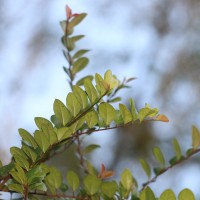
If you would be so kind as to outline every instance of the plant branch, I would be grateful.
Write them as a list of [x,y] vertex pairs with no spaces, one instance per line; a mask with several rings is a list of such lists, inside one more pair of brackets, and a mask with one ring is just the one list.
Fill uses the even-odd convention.
[[194,155],[200,152],[200,149],[194,149],[190,154],[185,157],[183,157],[177,161],[173,164],[163,169],[156,175],[148,181],[142,184],[142,188],[141,188],[140,192],[144,190],[148,185],[156,181],[158,177],[165,173],[170,169],[181,163],[182,163],[187,160]]

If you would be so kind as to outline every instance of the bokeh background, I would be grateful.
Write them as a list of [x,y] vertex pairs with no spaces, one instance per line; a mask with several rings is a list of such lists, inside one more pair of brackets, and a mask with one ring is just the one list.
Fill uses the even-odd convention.
[[[19,0],[15,1],[9,0],[0,0],[0,67],[1,71],[0,78],[0,157],[4,164],[8,163],[10,158],[9,147],[14,146],[20,146],[20,138],[18,134],[18,128],[23,128],[31,132],[35,131],[34,116],[40,116],[49,118],[53,112],[52,106],[55,98],[65,101],[65,97],[70,90],[67,82],[67,78],[61,66],[67,65],[62,53],[63,46],[61,44],[60,39],[63,34],[58,22],[65,19],[65,5],[68,4],[75,13],[88,12],[88,17],[76,29],[76,34],[84,34],[88,36],[78,43],[77,48],[87,48],[92,50],[89,54],[90,63],[87,69],[80,73],[79,78],[87,74],[93,74],[97,72],[102,74],[109,68],[121,79],[125,77],[138,77],[135,81],[131,82],[131,88],[120,93],[123,97],[123,103],[128,103],[128,98],[134,98],[139,109],[147,102],[153,107],[158,107],[160,111],[169,117],[171,123],[150,123],[140,126],[135,126],[115,131],[96,134],[89,138],[88,142],[100,144],[102,148],[96,151],[91,157],[93,164],[98,167],[103,163],[109,168],[115,169],[117,175],[125,167],[130,168],[135,176],[139,181],[139,185],[146,181],[145,174],[138,163],[139,157],[144,157],[155,167],[156,163],[152,156],[151,148],[156,145],[162,148],[168,161],[174,154],[171,143],[175,136],[182,146],[183,152],[191,146],[191,128],[192,124],[200,128],[200,32],[200,1],[196,0],[142,0],[125,0],[104,0],[98,1],[82,0],[53,0],[49,1],[37,0],[31,1]],[[172,188],[176,194],[186,186],[195,192],[196,197],[200,196],[199,186],[200,182],[200,160],[198,155],[169,171],[154,183],[150,185],[159,196],[164,189]],[[67,158],[55,161],[64,169],[70,158],[65,155]]]

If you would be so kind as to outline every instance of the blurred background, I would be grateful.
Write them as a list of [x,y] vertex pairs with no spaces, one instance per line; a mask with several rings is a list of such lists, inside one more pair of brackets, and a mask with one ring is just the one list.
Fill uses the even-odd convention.
[[[109,168],[115,170],[118,175],[126,166],[132,170],[140,185],[147,180],[145,175],[138,162],[140,157],[146,158],[154,167],[156,163],[153,158],[151,148],[155,146],[160,146],[165,154],[168,161],[174,154],[171,143],[174,136],[178,139],[181,145],[183,152],[191,146],[191,127],[193,123],[200,129],[200,36],[200,0],[151,0],[136,1],[108,0],[95,1],[85,0],[58,0],[45,1],[39,0],[30,1],[20,0],[16,1],[8,0],[0,0],[0,67],[1,71],[0,78],[0,119],[1,123],[0,130],[0,157],[4,164],[8,163],[10,158],[9,147],[14,146],[20,146],[20,138],[18,134],[18,128],[23,128],[31,132],[35,131],[34,117],[39,116],[49,118],[53,112],[53,102],[55,98],[65,101],[66,96],[70,89],[67,82],[67,78],[61,66],[67,65],[62,53],[63,47],[60,40],[63,33],[58,22],[65,19],[65,4],[69,5],[75,13],[88,12],[88,17],[76,28],[75,33],[87,35],[84,39],[78,43],[77,48],[84,48],[93,50],[88,54],[90,63],[86,70],[80,73],[78,79],[87,74],[103,73],[110,68],[121,80],[125,77],[137,77],[137,79],[130,83],[132,89],[127,89],[120,93],[123,97],[123,103],[128,103],[128,98],[133,97],[139,109],[147,102],[153,107],[158,107],[160,111],[168,116],[170,123],[164,123],[158,122],[145,124],[93,135],[87,141],[99,144],[103,147],[96,151],[91,157],[93,164],[99,168],[102,162]],[[200,156],[196,156],[164,174],[154,183],[150,185],[158,196],[164,189],[172,188],[176,194],[186,186],[195,192],[196,197],[200,196],[199,186],[200,182]],[[69,161],[68,157],[62,161],[57,158],[57,162],[64,168]]]

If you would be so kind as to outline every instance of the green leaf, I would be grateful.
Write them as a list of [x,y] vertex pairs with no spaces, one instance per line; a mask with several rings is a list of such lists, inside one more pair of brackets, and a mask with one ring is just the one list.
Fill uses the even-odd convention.
[[175,150],[176,155],[177,159],[180,159],[182,156],[182,154],[180,146],[176,138],[174,138],[172,142],[174,150]]
[[54,167],[50,167],[50,169],[49,167],[50,171],[49,175],[47,175],[45,180],[47,181],[49,185],[57,189],[61,186],[62,181],[62,177],[60,171],[58,171],[58,169]]
[[174,193],[171,189],[168,189],[163,192],[162,193],[159,200],[176,200],[176,197]]
[[47,188],[45,183],[41,182],[39,183],[35,183],[29,186],[29,190],[34,190],[47,191]]
[[99,106],[99,113],[100,115],[104,121],[106,125],[106,126],[110,125],[110,124],[115,118],[115,109],[108,103],[101,103]]
[[73,116],[75,117],[80,111],[81,110],[81,106],[79,102],[74,94],[70,92],[67,96],[66,100],[66,104],[72,115]]
[[107,91],[111,88],[110,87],[108,83],[105,82],[107,81],[104,81],[102,77],[97,73],[96,72],[95,77],[96,87],[100,95],[104,95],[106,92]]
[[100,148],[100,145],[92,144],[87,146],[86,146],[83,151],[82,153],[85,154],[87,154],[97,149],[98,148]]
[[10,173],[14,180],[23,185],[23,184],[27,184],[27,180],[24,170],[18,165],[16,165],[14,169],[11,171],[10,172]]
[[98,191],[100,188],[101,184],[101,180],[99,179],[94,175],[87,175],[84,179],[83,181],[84,187],[89,195],[93,195],[98,192]]
[[117,87],[118,85],[119,87],[119,80],[117,80],[117,79],[113,74],[112,76],[112,71],[111,70],[107,70],[104,75],[104,79],[108,84],[111,90],[112,89],[113,89]]
[[85,85],[84,84],[84,81],[87,79],[91,81],[92,83],[93,79],[93,76],[89,75],[87,76],[86,76],[77,81],[76,85],[81,86]]
[[116,124],[123,124],[124,121],[123,120],[121,112],[119,110],[115,110],[115,119],[114,120]]
[[16,166],[12,163],[7,164],[9,165],[5,165],[1,167],[0,168],[0,178],[1,178],[8,175],[8,173]]
[[50,145],[49,138],[41,131],[36,130],[34,134],[34,138],[38,145],[42,150],[44,153],[45,153],[47,149],[48,149]]
[[151,109],[149,108],[143,108],[139,110],[139,114],[138,112],[140,122],[142,122],[147,116],[151,114]]
[[86,160],[85,159],[85,163],[89,174],[93,175],[97,175],[97,171],[96,170],[90,161]]
[[151,169],[149,165],[146,161],[147,160],[141,159],[140,158],[140,163],[142,166],[142,167],[144,170],[148,178],[152,177],[151,176]]
[[30,165],[27,159],[24,158],[17,154],[14,154],[13,156],[15,160],[16,163],[21,167],[27,170],[28,172]]
[[98,122],[98,116],[97,112],[93,110],[93,111],[88,112],[85,116],[85,119],[87,124],[89,128],[93,128]]
[[93,103],[97,100],[98,94],[97,96],[97,92],[91,81],[92,80],[86,79],[84,82],[84,87],[86,91],[88,96],[91,103]]
[[103,182],[101,186],[101,190],[103,194],[105,194],[107,197],[112,198],[113,198],[115,194],[117,191],[117,187],[118,187],[116,182],[114,181],[110,182]]
[[69,187],[71,187],[72,191],[75,192],[78,188],[80,184],[80,182],[79,178],[76,173],[72,171],[68,171],[67,175],[66,176]]
[[67,191],[69,189],[67,185],[63,183],[62,183],[60,187],[60,189],[63,193]]
[[60,121],[59,120],[56,116],[57,115],[52,115],[51,118],[52,123],[54,124],[56,128],[58,128],[62,127],[62,122]]
[[178,196],[178,200],[195,200],[195,199],[194,195],[192,191],[186,188],[187,189],[182,190],[179,194]]
[[82,57],[80,58],[73,63],[72,66],[72,73],[75,74],[83,70],[88,64],[89,63],[89,59],[85,57]]
[[38,146],[35,140],[31,134],[25,130],[21,128],[19,129],[18,130],[20,135],[24,141],[30,145],[35,148],[39,147]]
[[23,158],[25,159],[29,159],[28,158],[24,151],[21,149],[17,147],[11,147],[10,149],[10,153],[13,155],[11,156],[18,155]]
[[54,112],[57,118],[64,126],[70,121],[72,117],[69,110],[66,107],[60,100],[56,99],[54,102],[54,107],[53,105],[54,111]]
[[65,139],[69,138],[72,134],[73,133],[71,128],[67,127],[61,127],[63,128],[59,128],[57,131],[57,136],[59,141]]
[[41,164],[40,166],[33,167],[32,169],[27,172],[26,177],[27,175],[29,185],[32,184],[42,182],[46,176],[46,171],[42,169],[42,168]]
[[81,118],[73,123],[69,128],[73,131],[71,132],[74,133],[82,127],[85,120],[83,116],[82,118]]
[[22,145],[22,148],[23,150],[26,154],[31,160],[33,162],[35,162],[37,158],[37,155],[34,150],[30,147],[26,145]]
[[83,109],[87,108],[89,104],[87,95],[86,95],[85,91],[82,90],[79,86],[75,85],[74,87],[73,85],[73,93],[76,97],[80,104],[82,108]]
[[133,120],[134,121],[136,121],[138,118],[138,113],[135,107],[135,104],[133,99],[130,99],[130,108]]
[[19,193],[23,194],[23,186],[20,184],[12,183],[8,185],[9,190],[18,192]]
[[36,124],[40,131],[41,129],[42,131],[42,127],[45,126],[43,125],[53,128],[52,123],[48,120],[44,118],[40,117],[35,117],[35,119],[34,119]]
[[73,18],[69,23],[68,25],[70,29],[79,24],[87,15],[86,13],[83,13],[79,14],[73,17]]
[[153,153],[156,160],[164,167],[165,165],[165,160],[162,152],[160,148],[159,147],[155,147],[154,149],[153,147]]
[[73,58],[74,59],[78,58],[82,56],[86,53],[90,51],[91,50],[83,49],[78,51],[73,55],[72,59]]
[[60,20],[60,25],[64,33],[66,32],[67,25],[67,21],[65,20],[61,21]]
[[122,172],[121,176],[120,181],[123,187],[127,190],[131,190],[134,184],[133,177],[131,171],[129,169],[126,169]]
[[156,200],[155,196],[152,190],[148,187],[147,188],[143,190],[140,194],[140,200]]
[[122,100],[121,97],[118,97],[114,98],[108,101],[111,103],[113,103],[118,102]]
[[192,146],[195,150],[196,149],[200,146],[200,133],[198,129],[193,125],[192,128]]
[[132,121],[132,115],[130,111],[129,111],[125,105],[121,104],[119,104],[120,112],[121,112],[124,123],[125,124],[126,124]]

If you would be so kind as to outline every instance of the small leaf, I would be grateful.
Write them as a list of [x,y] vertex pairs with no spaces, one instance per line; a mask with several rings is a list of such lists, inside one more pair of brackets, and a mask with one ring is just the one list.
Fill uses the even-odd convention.
[[176,138],[174,138],[172,142],[173,143],[173,147],[175,151],[177,159],[180,159],[182,155],[181,149],[179,144]]
[[71,132],[74,133],[82,127],[85,120],[83,116],[82,119],[81,117],[78,121],[74,122],[69,128],[73,131]]
[[83,49],[78,51],[73,55],[72,59],[73,58],[74,59],[78,58],[82,56],[86,53],[90,51],[91,50]]
[[108,103],[101,103],[99,106],[99,113],[100,115],[104,121],[106,125],[106,126],[110,125],[110,124],[115,118],[115,109]]
[[83,181],[84,187],[89,195],[93,195],[98,192],[98,191],[100,188],[101,184],[101,180],[99,179],[94,175],[87,175],[84,179]]
[[88,112],[85,116],[85,119],[87,124],[89,128],[93,128],[98,122],[98,116],[97,112],[93,110],[93,111]]
[[74,86],[73,87],[73,93],[76,97],[80,104],[82,108],[83,109],[87,108],[89,104],[87,95],[86,95],[85,91],[80,88],[80,87],[76,85]]
[[160,148],[159,147],[155,147],[153,150],[153,153],[156,160],[164,167],[165,165],[165,160],[162,152]]
[[29,159],[28,158],[23,150],[17,147],[11,147],[10,149],[10,153],[13,155],[11,156],[18,155],[23,158],[25,159]]
[[61,127],[63,128],[59,128],[57,131],[57,133],[58,141],[62,141],[61,140],[69,138],[72,134],[73,132],[71,131],[73,130],[68,127]]
[[62,177],[60,171],[58,171],[58,169],[54,167],[50,167],[50,172],[48,176],[47,175],[45,180],[51,185],[49,186],[51,186],[57,189],[61,186],[62,181]]
[[19,155],[15,154],[13,156],[15,160],[15,161],[18,165],[24,169],[26,169],[28,172],[30,165],[27,159],[24,158]]
[[78,81],[77,81],[76,85],[80,86],[84,85],[84,82],[87,78],[88,79],[92,82],[93,80],[93,76],[91,75],[87,75],[89,76],[86,76],[82,78]]
[[31,134],[25,130],[21,128],[18,130],[20,135],[24,141],[30,145],[35,148],[38,147],[38,146],[35,140]]
[[0,178],[7,176],[10,171],[16,166],[11,162],[12,163],[7,164],[9,165],[5,165],[1,167],[0,168]]
[[192,146],[195,150],[196,149],[200,146],[200,133],[198,129],[193,125],[192,128]]
[[141,123],[149,114],[150,116],[151,110],[150,108],[142,108],[141,110],[140,108],[138,115],[139,113],[139,119]]
[[187,189],[182,190],[179,194],[178,196],[178,200],[195,200],[195,199],[194,195],[192,191],[186,188]]
[[89,144],[91,145],[86,146],[83,151],[82,153],[85,154],[87,154],[97,149],[98,148],[100,148],[100,145],[93,144]]
[[80,181],[76,173],[72,171],[70,171],[66,174],[68,175],[66,176],[68,184],[71,188],[74,193],[78,188],[80,183]]
[[31,160],[33,162],[35,162],[37,158],[37,155],[34,150],[26,145],[22,145],[22,148],[23,150],[26,154]]
[[118,97],[114,98],[108,101],[111,103],[113,103],[118,102],[122,100],[121,97]]
[[44,152],[44,154],[50,145],[49,138],[47,138],[47,136],[41,131],[36,130],[34,134],[34,138],[38,145],[42,150]]
[[142,166],[142,167],[144,170],[148,178],[152,177],[151,176],[151,169],[149,165],[146,161],[147,160],[141,159],[140,158],[140,163]]
[[54,107],[53,105],[54,111],[54,112],[57,118],[64,126],[70,121],[72,117],[69,110],[66,107],[60,100],[56,99],[54,102]]
[[122,173],[121,176],[120,181],[123,187],[127,190],[131,190],[134,184],[134,183],[131,171],[129,169],[125,169]]
[[163,192],[162,193],[159,200],[176,200],[176,197],[174,193],[171,189],[168,189]]
[[117,187],[118,187],[116,182],[114,181],[110,182],[103,182],[101,186],[101,190],[103,194],[105,194],[107,197],[112,198],[113,198],[115,194],[117,191]]
[[45,183],[41,182],[39,183],[35,183],[29,186],[29,190],[34,190],[47,191],[47,188]]
[[41,131],[42,129],[42,128],[44,125],[49,127],[53,128],[52,123],[48,120],[44,118],[40,117],[35,117],[35,119],[34,119],[37,126]]
[[91,81],[92,80],[86,79],[84,82],[84,87],[86,91],[91,103],[93,103],[97,100],[98,94],[97,96],[97,92]]
[[109,92],[110,87],[109,84],[105,81],[103,79],[97,72],[95,75],[95,77],[96,87],[100,95],[104,95],[108,90]]
[[9,190],[18,192],[19,193],[23,194],[23,186],[20,184],[12,183],[8,185]]
[[23,185],[23,184],[27,184],[27,180],[24,170],[18,165],[15,167],[16,168],[11,171],[10,172],[11,175],[15,181]]
[[60,21],[60,24],[62,29],[64,33],[66,32],[67,22],[66,20],[62,20],[64,21]]
[[72,66],[73,66],[72,69],[72,73],[75,74],[79,72],[85,68],[88,64],[89,63],[89,59],[85,57],[82,57],[80,58],[74,62]]
[[121,112],[124,123],[125,124],[126,124],[132,121],[132,115],[130,111],[129,111],[125,105],[121,104],[119,104],[120,112]]
[[133,120],[134,121],[136,121],[138,118],[138,113],[135,107],[135,104],[133,99],[130,99],[130,108]]
[[81,108],[81,106],[75,95],[71,92],[67,95],[66,102],[66,104],[72,115],[73,116],[75,117],[80,112]]
[[73,17],[73,19],[69,22],[68,26],[71,28],[72,28],[80,23],[87,15],[86,13],[82,13],[80,14],[79,14]]
[[152,190],[148,187],[147,188],[143,190],[140,194],[140,200],[156,200],[155,196]]
[[160,114],[153,120],[164,122],[169,122],[169,120],[165,115],[161,114]]
[[112,74],[111,70],[107,70],[104,75],[104,79],[109,85],[110,89],[113,89],[117,87],[118,85],[119,87],[119,80],[117,80],[117,78],[113,75]]

